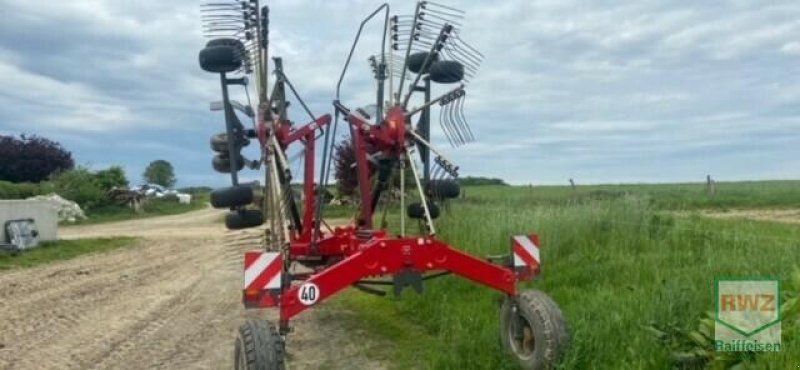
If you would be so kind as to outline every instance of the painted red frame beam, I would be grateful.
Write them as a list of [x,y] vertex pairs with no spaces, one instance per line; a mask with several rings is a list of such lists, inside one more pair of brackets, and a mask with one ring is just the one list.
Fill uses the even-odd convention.
[[326,114],[321,116],[315,120],[303,126],[296,130],[291,131],[282,141],[281,139],[281,144],[287,146],[298,139],[305,138],[307,135],[312,134],[318,129],[319,129],[331,123],[331,114]]
[[301,284],[293,286],[284,292],[281,297],[280,320],[284,323],[314,305],[306,306],[299,300],[298,292],[303,284],[313,283],[319,288],[319,298],[314,304],[318,304],[358,281],[366,278],[394,274],[409,268],[421,273],[431,270],[445,270],[475,282],[510,295],[516,295],[516,277],[511,269],[489,263],[457,250],[440,241],[426,238],[392,240],[373,239],[362,246],[359,251],[313,276]]
[[287,147],[292,143],[298,140],[302,140],[306,148],[304,170],[304,213],[301,230],[297,230],[302,236],[293,233],[294,238],[299,238],[304,237],[310,240],[312,228],[315,198],[314,194],[315,190],[314,178],[315,174],[315,136],[316,130],[321,129],[330,124],[332,119],[330,114],[325,114],[295,130],[289,131],[284,125],[284,130],[280,130],[275,134],[281,146]]

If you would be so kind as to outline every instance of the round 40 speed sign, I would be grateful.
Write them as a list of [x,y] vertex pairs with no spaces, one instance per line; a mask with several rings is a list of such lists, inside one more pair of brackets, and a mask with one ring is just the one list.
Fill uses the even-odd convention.
[[298,291],[298,298],[303,305],[309,306],[315,304],[319,298],[320,294],[320,290],[318,286],[311,282],[307,282],[302,285]]

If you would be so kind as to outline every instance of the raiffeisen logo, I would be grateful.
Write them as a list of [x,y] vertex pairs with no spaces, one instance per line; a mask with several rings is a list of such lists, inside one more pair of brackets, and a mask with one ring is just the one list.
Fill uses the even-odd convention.
[[775,278],[749,277],[745,278],[720,278],[716,280],[716,308],[715,347],[717,351],[780,351],[781,343],[780,281]]

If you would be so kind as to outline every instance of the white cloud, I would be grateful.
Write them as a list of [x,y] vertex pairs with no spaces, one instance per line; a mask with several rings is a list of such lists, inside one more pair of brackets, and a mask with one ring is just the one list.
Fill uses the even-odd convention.
[[59,81],[45,76],[33,74],[16,66],[0,61],[0,75],[4,76],[4,83],[0,85],[0,105],[4,111],[24,109],[28,112],[21,112],[23,116],[31,117],[29,121],[9,122],[9,124],[26,126],[31,124],[40,125],[40,128],[55,128],[85,131],[103,131],[125,128],[133,125],[129,108],[80,83]]
[[[497,175],[516,182],[559,182],[570,177],[591,181],[694,179],[698,173],[722,171],[720,178],[796,174],[800,160],[792,152],[800,139],[800,102],[799,23],[800,5],[792,2],[692,2],[652,1],[606,3],[554,0],[535,1],[518,0],[499,2],[445,1],[468,12],[462,36],[486,55],[480,72],[469,85],[466,113],[481,143],[449,151],[467,173]],[[66,139],[84,161],[106,163],[107,150],[96,148],[115,135],[125,136],[127,145],[118,145],[114,159],[139,169],[143,153],[183,162],[177,167],[188,180],[226,179],[210,172],[207,136],[221,130],[221,114],[207,112],[207,102],[220,99],[217,78],[198,69],[196,56],[205,41],[200,34],[199,1],[121,1],[101,0],[40,3],[21,0],[0,0],[9,17],[0,28],[0,131],[33,131]],[[376,1],[271,0],[272,56],[283,56],[287,74],[317,114],[330,112],[338,76],[361,18],[380,4]],[[366,30],[343,85],[343,101],[355,105],[372,104],[372,82],[365,58],[377,50],[378,24],[371,24]],[[392,12],[408,15],[413,9],[412,2],[391,1]],[[444,148],[445,139],[434,121],[434,139]],[[760,156],[774,165],[758,166],[752,156]],[[295,121],[307,121],[296,103]]]

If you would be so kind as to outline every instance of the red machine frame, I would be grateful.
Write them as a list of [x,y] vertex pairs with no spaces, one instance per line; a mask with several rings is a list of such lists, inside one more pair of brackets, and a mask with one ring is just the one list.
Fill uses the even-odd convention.
[[[280,288],[268,288],[264,285],[272,276],[264,276],[259,282],[244,289],[244,305],[249,308],[280,307],[279,328],[285,335],[289,330],[289,320],[309,308],[364,279],[405,274],[420,277],[426,272],[437,271],[443,274],[452,273],[511,296],[517,295],[516,282],[533,279],[539,272],[538,248],[535,257],[516,246],[501,265],[468,255],[437,239],[432,235],[392,238],[386,230],[372,230],[372,190],[370,184],[369,156],[379,152],[383,155],[397,157],[404,153],[408,140],[409,119],[406,111],[398,106],[391,108],[382,124],[372,124],[335,101],[336,109],[343,114],[350,127],[355,150],[361,203],[359,215],[353,224],[324,232],[314,222],[317,194],[314,182],[316,132],[331,123],[331,115],[325,115],[296,129],[276,116],[273,124],[274,132],[270,132],[262,110],[258,127],[258,135],[262,146],[268,145],[268,135],[274,135],[282,150],[299,141],[305,146],[304,209],[302,229],[289,232],[289,246],[273,256],[282,270],[269,272],[280,275]],[[290,274],[288,268],[291,261],[303,262],[316,261],[312,272],[301,274]],[[311,305],[300,298],[304,288],[314,286]],[[529,235],[533,247],[539,248],[537,235]],[[256,257],[252,255],[246,261],[245,268]],[[316,231],[319,238],[314,241]]]

